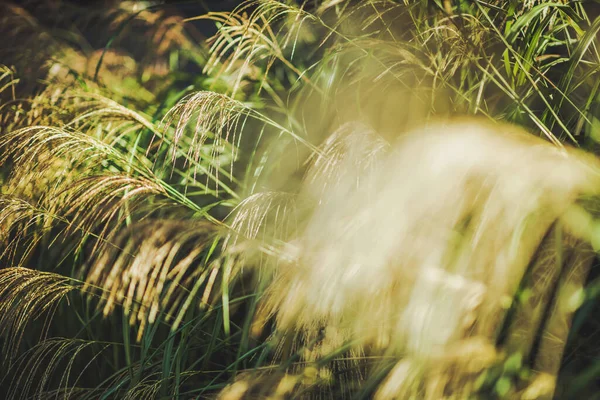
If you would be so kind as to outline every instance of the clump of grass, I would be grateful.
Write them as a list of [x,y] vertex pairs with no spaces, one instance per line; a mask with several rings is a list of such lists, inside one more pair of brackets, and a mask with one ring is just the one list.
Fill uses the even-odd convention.
[[[82,398],[276,398],[543,398],[554,393],[573,314],[594,289],[585,283],[598,246],[596,208],[600,186],[600,162],[576,146],[593,149],[597,140],[597,20],[591,21],[585,5],[542,2],[453,2],[333,1],[297,3],[264,0],[246,1],[234,10],[182,16],[165,6],[124,3],[104,10],[83,10],[63,4],[53,26],[32,6],[5,6],[0,31],[40,47],[38,53],[16,54],[14,46],[5,46],[0,76],[0,303],[5,378],[0,387],[15,396]],[[111,31],[99,47],[79,32],[93,32],[92,14]],[[214,22],[217,29],[203,42],[192,24]],[[54,28],[78,13],[87,16],[68,26],[69,40]],[[593,391],[590,366],[573,392]],[[48,315],[41,340],[32,319]]]
[[14,267],[0,270],[2,285],[2,290],[0,294],[2,301],[1,307],[2,335],[5,339],[3,351],[6,357],[4,362],[10,365],[11,361],[18,349],[28,323],[42,316],[47,316],[48,311],[56,308],[58,302],[64,298],[69,292],[78,288],[77,284],[71,283],[69,278],[61,275],[27,269],[25,268]]

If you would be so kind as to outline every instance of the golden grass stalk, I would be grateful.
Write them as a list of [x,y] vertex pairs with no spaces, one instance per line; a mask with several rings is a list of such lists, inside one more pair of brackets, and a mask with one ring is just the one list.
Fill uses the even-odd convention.
[[146,326],[154,324],[157,319],[168,321],[178,317],[178,322],[189,306],[188,296],[193,297],[207,277],[207,272],[202,266],[202,253],[206,252],[216,238],[217,229],[211,224],[194,221],[160,220],[151,220],[135,223],[125,230],[119,231],[110,238],[110,245],[102,246],[100,252],[91,263],[84,288],[93,287],[102,287],[105,293],[103,310],[105,315],[111,314],[116,305],[122,305],[130,323],[138,326],[138,341],[142,336]]
[[[250,73],[255,63],[265,60],[267,65],[265,69],[267,74],[274,61],[278,60],[295,73],[299,78],[310,84],[309,79],[291,61],[297,41],[303,25],[315,19],[313,15],[304,11],[301,7],[272,0],[265,1],[244,1],[235,12],[210,12],[205,15],[188,20],[207,19],[212,20],[221,25],[220,31],[208,40],[210,46],[210,55],[205,67],[205,72],[220,77],[227,73],[232,73],[234,66],[238,71],[235,77],[231,95],[235,96],[239,89],[243,78]],[[293,47],[288,56],[285,52],[289,47]],[[214,70],[220,66],[219,71]]]
[[69,292],[80,289],[81,285],[74,282],[69,278],[58,274],[33,270],[19,267],[12,267],[0,269],[0,334],[4,339],[3,352],[6,356],[4,361],[10,365],[19,348],[25,330],[30,322],[52,312],[58,304]]
[[[187,156],[196,163],[202,158],[206,157],[217,161],[217,166],[212,165],[209,174],[214,171],[218,174],[220,166],[218,160],[226,141],[232,144],[231,169],[233,165],[233,161],[236,157],[236,147],[239,143],[240,130],[251,111],[245,105],[225,95],[207,91],[202,91],[187,96],[168,112],[163,121],[163,126],[174,126],[172,145],[170,151],[172,162],[176,159],[178,150],[177,146],[186,135],[186,129],[191,127],[193,134],[188,150]],[[208,154],[203,154],[203,145],[209,137],[213,140]],[[194,178],[198,166],[190,166],[186,160],[185,165],[194,169]]]
[[[7,195],[0,195],[0,259],[7,260],[10,265],[18,265],[22,262],[16,259],[20,256],[22,261],[27,258],[29,252],[39,240],[51,222],[51,218],[44,212],[35,208],[32,204],[18,197]],[[32,235],[29,240],[30,245],[26,245],[25,241],[28,234]],[[34,228],[38,225],[42,227],[41,232]]]
[[[77,382],[85,371],[73,371],[73,367],[77,357],[88,349],[98,345],[96,341],[86,341],[77,339],[61,338],[50,338],[42,341],[21,355],[12,368],[13,375],[7,395],[13,399],[40,398],[56,398],[60,395],[64,398],[75,398],[78,391]],[[95,352],[83,370],[88,369],[94,361],[109,345],[105,344],[99,344],[100,350],[93,349]],[[58,389],[46,392],[49,383],[57,374],[61,374]],[[71,376],[75,374],[75,380]]]

